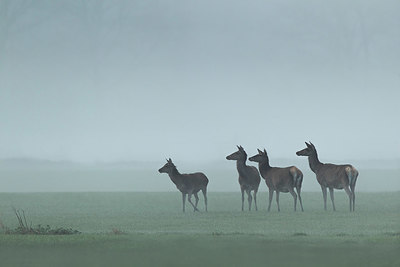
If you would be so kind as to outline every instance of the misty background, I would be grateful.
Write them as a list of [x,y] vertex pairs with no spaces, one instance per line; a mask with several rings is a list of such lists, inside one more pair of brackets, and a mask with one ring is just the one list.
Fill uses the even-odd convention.
[[320,190],[305,158],[296,157],[295,152],[305,147],[304,142],[310,140],[316,145],[321,162],[350,163],[361,171],[356,189],[363,191],[400,190],[400,106],[400,1],[189,1],[179,0],[167,1],[92,1],[0,0],[0,191],[176,191],[168,177],[156,172],[170,156],[182,172],[203,171],[210,177],[210,191],[239,191],[235,163],[225,160],[225,156],[237,150],[235,145],[242,145],[250,156],[256,154],[256,148],[267,148],[272,166],[298,165],[305,174],[303,190]]

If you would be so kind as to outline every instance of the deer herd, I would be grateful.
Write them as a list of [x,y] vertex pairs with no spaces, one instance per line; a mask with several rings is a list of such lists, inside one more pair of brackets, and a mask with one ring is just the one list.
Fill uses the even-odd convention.
[[[270,211],[273,194],[275,190],[278,211],[280,211],[279,200],[279,194],[289,192],[292,196],[294,200],[294,211],[296,211],[298,198],[301,209],[304,212],[301,195],[301,189],[303,178],[303,173],[296,166],[284,167],[274,167],[270,166],[267,151],[258,150],[259,153],[249,158],[249,161],[258,162],[258,168],[246,165],[247,158],[247,154],[242,146],[237,146],[238,150],[226,157],[226,159],[236,161],[236,166],[239,176],[238,181],[241,189],[242,203],[241,209],[244,210],[244,198],[246,192],[248,201],[248,209],[251,210],[252,202],[254,198],[254,207],[257,211],[257,194],[261,180],[260,175],[264,179],[269,191],[269,196],[268,211]],[[333,210],[336,210],[334,202],[334,189],[344,189],[349,198],[349,203],[350,211],[354,211],[355,207],[355,186],[358,175],[358,171],[350,164],[338,165],[327,163],[321,163],[318,158],[317,150],[311,142],[306,143],[306,148],[297,152],[296,155],[308,157],[310,169],[316,174],[316,178],[322,189],[324,204],[324,209],[327,210],[326,204],[327,196],[327,189],[329,189]],[[205,207],[205,211],[207,211],[207,186],[209,181],[205,174],[200,172],[187,174],[180,174],[171,159],[168,159],[166,164],[158,170],[161,173],[167,173],[182,195],[183,213],[185,210],[186,194],[190,203],[195,211],[199,211],[197,207],[199,199],[198,192],[202,191],[204,197]],[[192,194],[195,198],[195,203],[192,202]],[[251,193],[253,190],[253,197]]]

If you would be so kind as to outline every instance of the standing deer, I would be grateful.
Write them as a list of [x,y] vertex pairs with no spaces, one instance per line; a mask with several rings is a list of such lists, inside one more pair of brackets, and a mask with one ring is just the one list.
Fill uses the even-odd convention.
[[[296,211],[297,199],[298,195],[301,207],[301,210],[304,211],[302,203],[301,194],[301,187],[303,179],[303,174],[297,167],[293,166],[283,168],[275,167],[271,167],[269,163],[269,159],[266,150],[262,151],[258,149],[258,154],[254,156],[249,158],[249,161],[258,162],[259,166],[259,170],[261,175],[264,179],[269,189],[269,199],[268,212],[270,209],[274,191],[276,191],[276,198],[278,209],[280,212],[279,199],[279,193],[282,192],[286,193],[290,192],[294,199],[294,211]],[[295,193],[294,188],[296,188],[297,194]]]
[[350,211],[354,211],[355,207],[355,187],[357,179],[359,173],[352,165],[348,164],[342,165],[338,165],[327,163],[321,163],[318,158],[317,152],[315,147],[310,141],[309,145],[306,141],[306,148],[295,153],[299,156],[307,156],[309,161],[309,165],[312,171],[316,174],[316,178],[321,187],[323,195],[324,203],[324,209],[327,210],[326,206],[327,192],[327,188],[329,188],[330,195],[334,211],[336,210],[334,202],[334,189],[344,189],[349,196],[350,206]]
[[[167,173],[172,181],[178,189],[182,194],[183,212],[185,212],[185,208],[186,194],[188,195],[188,199],[189,203],[194,207],[194,211],[198,211],[197,206],[199,199],[197,193],[201,190],[204,196],[205,205],[205,209],[207,212],[207,186],[209,181],[205,174],[200,172],[187,174],[180,174],[176,167],[173,163],[171,159],[168,159],[166,164],[161,168],[159,170],[160,173]],[[193,193],[196,201],[194,205],[191,199]]]
[[251,210],[252,198],[251,191],[254,191],[254,201],[256,211],[257,209],[257,205],[256,196],[259,186],[261,178],[260,177],[257,168],[253,166],[246,166],[247,155],[242,146],[237,146],[239,150],[231,154],[226,157],[227,160],[236,160],[237,170],[239,174],[239,182],[241,190],[242,198],[242,212],[244,209],[244,192],[246,191],[248,198],[249,210]]

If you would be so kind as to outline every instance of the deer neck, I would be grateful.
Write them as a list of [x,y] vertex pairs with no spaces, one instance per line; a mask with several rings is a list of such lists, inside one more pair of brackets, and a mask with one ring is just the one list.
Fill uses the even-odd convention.
[[170,178],[174,184],[179,184],[182,180],[182,176],[176,168],[175,168],[169,173],[168,174]]
[[247,176],[246,175],[245,171],[247,166],[246,163],[246,159],[242,160],[237,160],[236,165],[237,165],[237,169],[239,173],[243,178]]
[[317,153],[315,152],[314,154],[308,157],[309,163],[310,168],[314,173],[317,172],[322,165],[323,164],[319,161]]
[[264,174],[269,170],[272,168],[269,163],[269,162],[268,158],[266,161],[260,162],[259,163],[259,168],[260,172],[264,178]]

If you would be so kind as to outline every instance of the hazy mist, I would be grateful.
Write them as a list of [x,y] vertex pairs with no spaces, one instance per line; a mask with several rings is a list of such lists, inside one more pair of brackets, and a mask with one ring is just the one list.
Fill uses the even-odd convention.
[[317,147],[321,161],[380,160],[394,160],[398,164],[400,157],[400,31],[400,1],[393,1],[156,1],[38,1],[0,0],[0,159],[17,158],[34,158],[58,161],[91,162],[154,161],[158,169],[166,157],[191,163],[223,160],[240,143],[251,156],[259,148],[266,148],[272,158],[286,159],[295,163],[307,160],[297,158],[294,152],[304,148],[304,141],[311,140]]
[[254,151],[256,147],[265,147],[278,157],[294,157],[294,151],[303,147],[304,141],[312,140],[324,156],[330,158],[400,158],[400,127],[398,122],[400,91],[400,17],[400,3],[396,1],[332,1],[328,2],[308,1],[300,3],[296,1],[200,1],[2,1],[0,87],[1,157],[33,157],[82,161],[136,159],[155,159],[167,156],[196,160],[221,158],[240,144]]

